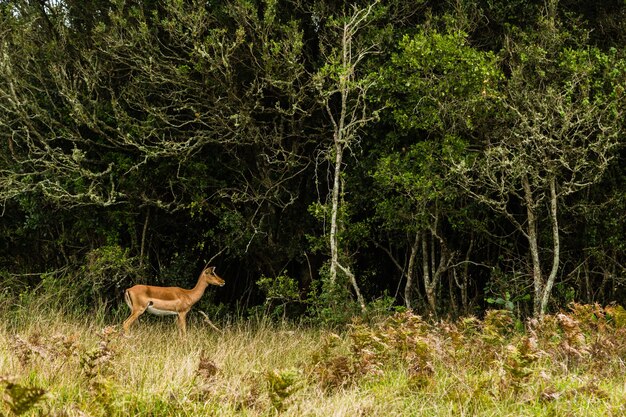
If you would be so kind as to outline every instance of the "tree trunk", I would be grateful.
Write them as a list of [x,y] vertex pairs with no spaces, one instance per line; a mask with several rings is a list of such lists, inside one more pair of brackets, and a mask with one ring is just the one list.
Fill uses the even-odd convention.
[[366,312],[366,307],[364,299],[360,291],[357,283],[356,278],[352,272],[347,268],[338,263],[337,265],[348,277],[352,285],[355,292],[356,297],[362,312]]
[[144,262],[144,258],[146,249],[146,239],[149,221],[150,213],[150,207],[148,206],[146,210],[146,215],[142,231],[140,250],[139,266],[142,267]]
[[330,280],[332,285],[336,285],[337,276],[338,254],[338,224],[339,198],[341,182],[340,180],[343,149],[337,138],[335,140],[335,149],[336,155],[335,160],[334,179],[331,198],[331,211],[330,238],[331,263],[330,266]]
[[[469,313],[468,285],[469,281],[469,264],[470,258],[474,243],[474,236],[472,232],[469,246],[465,257],[465,261],[462,272],[461,283],[457,282],[457,286],[461,289],[461,300],[463,312],[466,314]],[[456,275],[455,280],[456,282]]]
[[526,235],[528,240],[532,264],[532,273],[534,286],[533,309],[534,315],[541,316],[541,311],[543,288],[543,279],[541,269],[537,236],[537,223],[534,210],[534,199],[528,178],[525,174],[522,179],[522,184],[524,191],[524,195],[527,212],[527,226]]
[[457,296],[455,282],[456,279],[454,269],[453,273],[448,275],[448,290],[450,299],[449,308],[452,310],[454,317],[458,317],[459,313],[459,306],[457,300]]
[[560,244],[559,229],[557,215],[557,197],[555,179],[553,176],[550,181],[550,217],[552,225],[553,253],[553,261],[551,270],[543,290],[540,314],[542,316],[546,311],[553,286],[558,272],[560,260]]
[[588,260],[585,260],[583,266],[583,271],[585,282],[586,291],[587,297],[586,302],[590,304],[592,303],[594,298],[592,294],[591,283],[589,272]]
[[412,295],[411,295],[413,288],[413,281],[416,257],[419,249],[419,239],[420,233],[416,231],[415,239],[413,245],[412,245],[408,263],[408,268],[406,276],[407,279],[404,292],[405,306],[409,309],[413,308],[411,299]]
[[[364,9],[352,8],[353,14],[344,16],[346,20],[334,22],[331,26],[341,30],[339,38],[331,45],[327,45],[331,51],[330,55],[334,55],[335,45],[339,44],[338,56],[330,59],[325,67],[330,71],[323,71],[323,78],[329,78],[333,86],[327,91],[323,86],[321,91],[326,111],[333,128],[334,170],[331,198],[330,241],[330,284],[334,287],[337,283],[337,270],[341,269],[349,278],[362,309],[365,310],[365,304],[359,290],[355,276],[351,271],[340,263],[339,256],[339,236],[341,232],[338,218],[340,209],[340,197],[342,189],[341,178],[344,151],[349,148],[356,139],[356,132],[374,117],[367,115],[366,92],[373,82],[361,82],[357,79],[355,70],[366,56],[373,52],[373,47],[363,47],[353,48],[352,41],[355,36],[368,22],[377,1]],[[337,115],[335,106],[337,95],[339,100],[339,111]]]
[[342,68],[339,77],[340,110],[340,114],[337,119],[333,118],[328,102],[327,111],[332,120],[334,129],[333,136],[335,155],[335,162],[331,203],[331,219],[330,242],[331,257],[330,274],[331,285],[336,285],[337,277],[337,269],[341,269],[348,277],[352,285],[362,310],[365,311],[365,303],[360,291],[354,274],[347,268],[340,264],[339,257],[338,237],[339,233],[338,216],[340,202],[341,180],[341,174],[344,150],[354,136],[350,126],[355,120],[348,120],[348,103],[351,92],[351,82],[354,76],[354,68],[356,64],[352,55],[352,38],[355,29],[350,23],[346,22],[343,27],[341,63]]
[[338,228],[337,221],[340,201],[341,173],[345,143],[350,137],[345,137],[347,132],[345,132],[349,90],[349,82],[352,75],[350,58],[351,38],[351,34],[347,24],[344,23],[342,39],[342,71],[339,77],[339,91],[341,99],[341,107],[339,116],[336,123],[332,117],[332,113],[327,103],[327,110],[333,121],[334,132],[333,136],[335,155],[335,162],[331,203],[331,219],[330,242],[331,257],[330,274],[331,285],[335,285],[337,276],[338,261]]
[[427,236],[427,232],[423,230],[422,235],[422,261],[423,279],[427,300],[430,310],[434,313],[436,309],[436,296],[433,283],[435,277],[431,278],[430,263],[430,254]]

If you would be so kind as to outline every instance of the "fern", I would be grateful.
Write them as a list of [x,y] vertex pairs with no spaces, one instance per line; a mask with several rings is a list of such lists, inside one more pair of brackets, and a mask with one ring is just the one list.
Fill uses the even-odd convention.
[[291,369],[285,370],[274,370],[266,372],[265,376],[267,381],[269,397],[272,405],[278,412],[282,412],[285,409],[288,398],[301,388],[299,383],[300,374],[297,370]]
[[12,382],[8,377],[0,377],[0,383],[5,384],[4,391],[3,401],[10,411],[10,415],[19,416],[27,412],[41,401],[47,392],[43,389],[38,387],[28,387]]

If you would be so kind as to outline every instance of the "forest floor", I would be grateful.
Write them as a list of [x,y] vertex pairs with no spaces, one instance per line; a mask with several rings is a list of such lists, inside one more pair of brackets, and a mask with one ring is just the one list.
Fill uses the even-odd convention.
[[521,323],[507,311],[489,310],[483,319],[468,317],[453,321],[427,321],[406,311],[365,323],[356,321],[339,332],[307,326],[281,325],[252,321],[223,324],[220,332],[202,322],[199,313],[193,316],[186,339],[179,338],[174,323],[165,319],[141,317],[128,338],[119,335],[119,325],[110,326],[88,318],[69,318],[34,312],[18,317],[8,316],[0,325],[0,415],[51,416],[391,416],[626,416],[626,312],[620,307],[573,305],[568,311]]

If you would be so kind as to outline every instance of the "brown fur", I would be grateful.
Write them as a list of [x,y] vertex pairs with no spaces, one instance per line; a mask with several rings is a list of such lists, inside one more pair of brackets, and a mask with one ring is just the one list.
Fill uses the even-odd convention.
[[186,316],[191,308],[203,295],[208,285],[224,286],[224,280],[215,273],[215,267],[208,267],[203,270],[195,287],[191,289],[185,289],[178,287],[166,287],[142,285],[136,285],[130,288],[125,291],[125,300],[131,310],[130,316],[124,321],[123,326],[124,333],[128,334],[130,326],[147,310],[155,314],[169,314],[176,315],[180,335],[186,334]]

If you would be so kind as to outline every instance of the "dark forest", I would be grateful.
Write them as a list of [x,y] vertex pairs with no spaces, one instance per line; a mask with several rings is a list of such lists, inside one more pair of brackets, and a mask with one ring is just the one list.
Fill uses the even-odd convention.
[[64,308],[84,312],[103,305],[108,310],[124,309],[123,290],[137,283],[191,288],[206,265],[214,266],[227,285],[209,291],[199,304],[213,318],[258,315],[335,324],[369,312],[407,309],[437,317],[457,317],[496,308],[509,310],[519,317],[540,316],[566,307],[570,303],[624,303],[626,279],[626,118],[626,5],[625,1],[483,0],[353,2],[281,0],[183,1],[0,1],[0,272],[2,301],[38,291],[53,295]]

